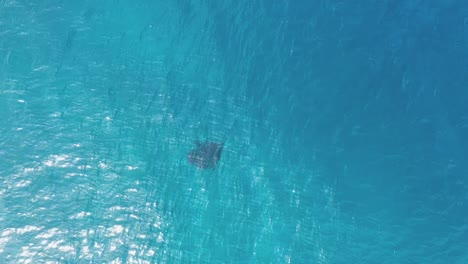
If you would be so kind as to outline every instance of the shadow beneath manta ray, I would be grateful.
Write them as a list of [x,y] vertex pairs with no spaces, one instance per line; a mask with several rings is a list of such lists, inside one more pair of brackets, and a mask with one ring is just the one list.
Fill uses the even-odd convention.
[[187,158],[188,162],[195,166],[199,169],[214,169],[221,157],[221,154],[225,143],[220,143],[205,141],[204,142],[198,141],[194,141],[196,147],[190,151]]

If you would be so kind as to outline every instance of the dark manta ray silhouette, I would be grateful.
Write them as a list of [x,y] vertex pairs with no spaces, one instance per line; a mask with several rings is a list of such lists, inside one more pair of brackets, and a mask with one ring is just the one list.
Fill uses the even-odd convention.
[[223,143],[218,143],[206,141],[203,142],[199,141],[195,141],[196,148],[190,151],[187,158],[188,162],[196,166],[200,169],[213,169],[217,164],[221,156],[224,145]]

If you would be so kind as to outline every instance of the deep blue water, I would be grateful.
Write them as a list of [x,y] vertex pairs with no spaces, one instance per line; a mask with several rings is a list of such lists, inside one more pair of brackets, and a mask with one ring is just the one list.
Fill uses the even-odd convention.
[[[414,263],[468,263],[468,32],[468,4],[457,0],[433,1],[290,1],[286,0],[160,1],[75,1],[57,0],[35,1],[4,0],[0,4],[0,263]],[[220,162],[214,170],[199,170],[187,162],[187,154],[199,138],[226,143]]]

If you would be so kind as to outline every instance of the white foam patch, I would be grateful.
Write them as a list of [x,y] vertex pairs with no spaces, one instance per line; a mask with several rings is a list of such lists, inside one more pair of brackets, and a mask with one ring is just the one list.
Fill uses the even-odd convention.
[[40,66],[34,69],[33,71],[37,71],[35,72],[40,71],[41,71],[45,70],[49,68],[47,65],[43,65],[41,66]]
[[1,237],[7,237],[12,234],[15,233],[15,229],[13,228],[8,228],[6,229],[2,232]]
[[61,246],[58,248],[61,252],[68,253],[75,252],[75,249],[71,246],[67,245],[65,246]]
[[3,231],[1,235],[2,238],[7,238],[13,234],[17,234],[21,235],[26,233],[35,231],[39,231],[43,228],[40,227],[27,225],[21,228],[8,228]]
[[82,219],[86,216],[90,216],[92,214],[89,212],[83,212],[85,211],[78,213],[69,217],[71,219]]
[[110,208],[110,211],[115,211],[123,210],[127,209],[124,207],[118,206],[114,206]]
[[65,154],[61,155],[50,155],[47,160],[43,162],[44,165],[48,167],[57,167],[64,168],[71,167],[71,163],[69,162],[70,156]]
[[19,188],[29,186],[31,183],[31,181],[27,180],[22,180],[15,184],[16,185],[14,186]]
[[85,174],[79,173],[67,173],[65,176],[65,178],[81,177],[86,175]]
[[62,233],[58,228],[52,228],[36,236],[36,238],[39,238],[48,239],[58,235]]
[[137,170],[138,168],[138,166],[126,166],[126,169],[129,170]]
[[[34,253],[32,252],[30,252],[29,247],[24,246],[22,247],[21,248],[21,254],[20,252],[19,256],[29,258],[34,256]],[[23,262],[26,263],[31,263],[32,260],[29,259],[24,261],[30,261],[28,262]]]
[[55,249],[59,247],[61,243],[62,244],[65,241],[61,240],[56,240],[58,241],[53,241],[49,242],[45,248],[46,249]]
[[38,231],[42,229],[41,227],[33,226],[26,226],[22,228],[17,228],[16,231],[16,233],[20,234],[24,234],[29,232]]
[[110,251],[114,251],[117,250],[118,246],[117,248],[117,244],[116,246],[113,242],[110,246]]
[[112,227],[107,228],[108,235],[111,236],[116,236],[120,234],[125,230],[123,226],[119,225],[115,225]]
[[157,243],[158,241],[159,243],[164,242],[164,235],[161,231],[158,235],[157,239]]
[[0,249],[4,249],[2,247],[6,245],[9,241],[11,238],[8,236],[2,237],[4,236],[0,237]]
[[103,162],[101,162],[100,161],[99,166],[101,169],[105,169],[109,166]]
[[37,169],[33,168],[24,168],[23,171],[25,174],[32,172],[33,172]]
[[137,220],[141,218],[136,215],[132,214],[130,214],[130,218],[134,219],[138,219]]

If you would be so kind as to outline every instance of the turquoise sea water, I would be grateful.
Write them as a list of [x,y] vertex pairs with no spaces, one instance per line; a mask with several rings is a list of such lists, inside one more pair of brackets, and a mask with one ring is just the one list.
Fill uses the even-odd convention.
[[[246,0],[201,1],[185,0],[163,1],[83,1],[53,0],[37,1],[3,0],[0,7],[0,263],[411,263],[468,263],[468,152],[468,5],[460,1],[289,1]],[[226,143],[219,165],[213,170],[199,170],[187,163],[187,154],[199,138]]]

